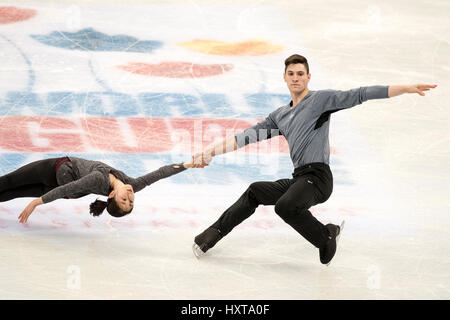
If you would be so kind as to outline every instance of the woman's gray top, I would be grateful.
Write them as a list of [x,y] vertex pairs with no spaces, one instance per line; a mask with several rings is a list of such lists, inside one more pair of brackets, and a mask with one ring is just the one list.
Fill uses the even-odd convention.
[[147,186],[159,180],[181,172],[187,169],[181,163],[164,166],[143,176],[136,178],[131,178],[121,171],[115,169],[105,163],[73,157],[69,157],[70,161],[63,163],[56,173],[56,178],[59,186],[43,195],[42,200],[45,204],[57,199],[64,198],[79,198],[91,194],[95,194],[107,196],[111,193],[109,172],[125,184],[132,185],[134,192],[138,192]]

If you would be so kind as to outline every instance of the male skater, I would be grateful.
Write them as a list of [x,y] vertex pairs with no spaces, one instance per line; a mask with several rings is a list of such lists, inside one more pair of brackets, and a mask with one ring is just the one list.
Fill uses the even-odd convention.
[[285,68],[284,79],[287,84],[292,100],[289,104],[281,107],[270,113],[266,119],[252,127],[211,146],[193,156],[194,167],[203,167],[209,164],[213,156],[236,150],[248,144],[281,135],[285,137],[288,143],[292,160],[295,168],[292,179],[283,179],[272,182],[253,182],[237,201],[223,213],[217,221],[195,238],[193,247],[194,253],[198,258],[213,246],[236,226],[249,217],[259,205],[275,205],[275,212],[288,224],[318,249],[321,263],[328,265],[335,254],[337,246],[337,240],[343,226],[331,224],[324,225],[315,218],[308,209],[312,206],[324,202],[330,197],[333,187],[333,179],[329,164],[330,149],[329,144],[329,120],[332,113],[358,105],[368,100],[388,98],[407,93],[417,93],[423,97],[425,92],[437,86],[424,84],[362,87],[346,91],[327,90],[311,91],[307,87],[311,78],[307,58],[296,54],[285,59]]

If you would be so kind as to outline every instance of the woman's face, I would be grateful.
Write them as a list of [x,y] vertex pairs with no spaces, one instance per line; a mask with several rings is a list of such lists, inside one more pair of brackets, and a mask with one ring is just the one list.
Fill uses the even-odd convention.
[[130,211],[133,207],[134,203],[134,192],[132,186],[128,184],[126,184],[119,188],[118,189],[115,193],[114,197],[116,202],[120,209],[126,212]]

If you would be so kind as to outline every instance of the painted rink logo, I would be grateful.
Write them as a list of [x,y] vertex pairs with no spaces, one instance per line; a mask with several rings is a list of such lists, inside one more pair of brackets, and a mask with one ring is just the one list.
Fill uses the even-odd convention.
[[[2,117],[0,129],[0,147],[4,150],[27,152],[85,152],[96,150],[104,152],[125,153],[152,153],[169,152],[176,150],[181,153],[191,154],[214,142],[235,134],[253,125],[252,121],[239,119],[175,118],[137,118],[133,117],[115,118],[94,117],[72,118],[66,118],[31,116]],[[242,151],[250,151],[264,153],[288,153],[289,149],[285,139],[281,136],[245,147]]]
[[[8,53],[17,55],[8,61],[8,81],[0,85],[0,174],[6,174],[31,161],[45,158],[69,155],[105,162],[135,177],[139,176],[166,164],[190,160],[192,153],[213,142],[243,130],[262,120],[272,111],[291,101],[286,89],[273,84],[281,83],[282,61],[291,53],[290,48],[280,44],[293,37],[285,32],[277,34],[270,25],[284,26],[283,13],[278,9],[262,10],[252,21],[265,21],[260,30],[244,33],[235,31],[235,9],[220,11],[227,27],[214,28],[214,21],[209,21],[211,28],[198,29],[197,19],[188,20],[196,13],[192,9],[182,10],[189,22],[167,12],[166,7],[157,5],[129,6],[122,8],[120,23],[113,22],[118,13],[114,6],[104,5],[102,24],[84,11],[88,5],[79,7],[80,22],[67,27],[67,7],[52,7],[52,25],[42,21],[48,12],[46,6],[34,8],[0,7],[0,29],[5,27],[1,44],[9,47]],[[139,206],[132,216],[121,219],[112,219],[105,214],[97,220],[89,216],[87,198],[68,203],[62,199],[38,211],[43,215],[21,231],[33,230],[33,225],[58,229],[79,228],[83,229],[198,228],[210,222],[212,216],[217,216],[236,199],[228,194],[219,199],[218,193],[240,190],[253,181],[289,178],[293,170],[288,147],[283,137],[275,138],[248,146],[228,155],[216,158],[211,166],[201,170],[189,170],[159,183],[158,187],[150,187],[138,197]],[[0,228],[11,230],[18,228],[16,215],[28,200],[19,199],[0,205]],[[242,228],[273,229],[284,226],[273,217],[273,208],[260,208],[258,215]],[[347,186],[353,184],[337,146],[331,146],[335,183]],[[184,196],[186,188],[199,192],[194,203]],[[218,202],[200,205],[199,198],[212,202],[216,197]],[[316,214],[331,213],[323,209],[317,209]],[[211,6],[204,10],[216,11],[217,7]],[[163,19],[164,25],[152,24]],[[205,13],[205,20],[213,16]]]

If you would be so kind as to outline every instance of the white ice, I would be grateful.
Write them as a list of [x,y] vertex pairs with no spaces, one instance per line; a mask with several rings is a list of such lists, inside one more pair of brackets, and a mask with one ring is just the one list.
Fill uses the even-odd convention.
[[[184,181],[166,179],[136,195],[136,209],[126,218],[114,219],[105,214],[98,218],[91,217],[86,209],[96,195],[74,200],[59,200],[36,209],[26,227],[17,222],[17,217],[31,199],[18,199],[0,204],[0,299],[450,299],[450,134],[448,128],[450,117],[448,91],[450,84],[450,3],[444,0],[428,1],[194,1],[98,1],[78,2],[56,1],[3,1],[0,5],[36,9],[39,13],[32,20],[0,25],[0,105],[8,92],[30,90],[39,94],[60,91],[82,92],[111,90],[129,94],[151,91],[193,94],[197,92],[228,94],[236,118],[249,107],[242,101],[242,94],[262,91],[283,94],[289,93],[282,78],[284,59],[292,53],[301,53],[309,59],[312,77],[310,89],[348,89],[365,85],[423,83],[439,84],[437,88],[426,93],[425,97],[410,95],[369,102],[331,116],[331,144],[340,152],[330,160],[336,179],[352,184],[335,184],[333,194],[327,202],[311,209],[322,223],[347,221],[336,255],[329,267],[320,264],[318,251],[281,220],[270,207],[261,207],[198,261],[190,250],[194,237],[218,218],[223,211],[236,200],[251,182],[261,180],[257,172],[252,179],[238,179],[249,164],[238,165],[224,183],[208,172],[226,171],[225,158],[214,160],[210,167],[182,172]],[[154,54],[73,51],[45,46],[30,38],[30,34],[47,34],[54,31],[74,32],[89,27],[108,34],[128,34],[140,39],[157,39],[165,42],[165,47]],[[234,63],[235,71],[215,78],[181,79],[142,77],[124,73],[112,67],[132,61],[154,63],[167,60],[200,63]],[[192,52],[177,45],[195,39],[206,39],[236,42],[259,38],[285,47],[281,52],[263,56],[216,56]],[[0,174],[6,174],[6,169],[42,158],[46,153],[0,149],[0,155],[17,153],[27,156],[17,163],[0,163]],[[2,110],[1,126],[7,116],[33,115],[33,108]],[[156,158],[149,158],[146,163],[149,170],[163,164]],[[122,164],[120,170],[133,170],[133,164]],[[206,108],[200,117],[215,117]],[[275,179],[290,177],[267,173]],[[196,181],[197,173],[207,180]],[[84,117],[79,113],[63,117]],[[108,160],[108,151],[101,151],[102,155]],[[95,148],[88,154],[99,154]]]

